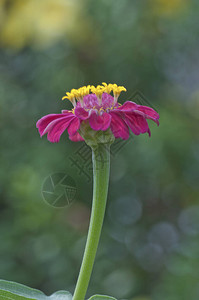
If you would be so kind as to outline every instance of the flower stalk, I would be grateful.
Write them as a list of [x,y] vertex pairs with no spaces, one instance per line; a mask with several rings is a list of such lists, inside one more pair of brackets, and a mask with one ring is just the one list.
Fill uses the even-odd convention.
[[110,164],[110,144],[98,144],[97,147],[92,148],[93,172],[94,185],[93,190],[93,199],[91,215],[90,223],[86,245],[82,263],[79,275],[74,294],[73,300],[84,300],[86,294],[90,279],[98,246],[105,213],[107,198],[109,180]]

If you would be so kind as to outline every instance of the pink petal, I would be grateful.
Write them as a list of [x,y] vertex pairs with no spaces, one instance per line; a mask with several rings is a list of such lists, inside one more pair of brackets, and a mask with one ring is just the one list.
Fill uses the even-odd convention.
[[78,129],[79,131],[80,124],[80,120],[76,117],[74,117],[70,123],[67,129],[68,130],[68,134],[71,136],[75,135],[77,131]]
[[118,107],[117,110],[122,111],[132,111],[136,109],[137,109],[138,105],[136,103],[129,101],[126,102],[121,106]]
[[117,138],[123,138],[121,139],[125,140],[129,138],[129,129],[128,127],[120,115],[116,113],[112,112],[111,111],[111,116],[112,116],[110,128],[113,133],[116,139]]
[[114,97],[107,93],[103,93],[102,96],[102,105],[104,108],[108,108],[114,105]]
[[62,114],[51,114],[47,115],[38,120],[37,124],[36,122],[36,126],[38,129],[41,137],[42,136],[44,135],[44,131],[49,124],[53,121],[60,118],[62,118],[65,116]]
[[79,119],[84,120],[88,118],[88,113],[84,108],[78,107],[75,109],[75,114]]
[[108,129],[110,127],[111,119],[111,115],[105,112],[104,111],[102,115],[97,115],[95,111],[93,111],[89,119],[89,123],[92,129],[97,131],[100,130],[104,131]]
[[135,111],[140,113],[141,112],[144,117],[150,119],[151,119],[157,123],[159,126],[159,115],[155,110],[150,107],[139,105],[138,106],[136,109],[137,110]]
[[47,137],[50,142],[59,142],[61,136],[64,131],[66,130],[74,116],[70,117],[66,116],[68,117],[64,117],[64,118],[52,121],[46,128],[43,134],[48,133]]
[[75,133],[75,134],[71,136],[69,134],[69,139],[72,141],[76,142],[80,141],[84,141],[84,140],[78,132]]
[[126,113],[125,114],[125,121],[126,123],[135,135],[140,135],[138,134],[148,132],[150,136],[150,133],[147,121],[146,120],[143,116],[134,112],[128,112]]

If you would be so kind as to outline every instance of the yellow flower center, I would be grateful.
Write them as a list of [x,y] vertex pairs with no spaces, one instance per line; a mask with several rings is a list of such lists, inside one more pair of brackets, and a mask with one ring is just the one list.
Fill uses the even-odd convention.
[[67,99],[72,102],[72,103],[75,107],[76,103],[76,100],[81,102],[83,101],[83,97],[91,93],[95,94],[97,97],[100,105],[102,100],[102,94],[104,93],[108,93],[109,95],[112,91],[113,93],[114,99],[114,103],[116,103],[119,96],[122,91],[125,91],[126,93],[126,88],[123,86],[119,86],[116,84],[108,84],[104,82],[103,81],[102,85],[93,86],[89,85],[81,87],[78,89],[73,89],[69,92],[66,93],[66,96],[63,97],[62,100]]

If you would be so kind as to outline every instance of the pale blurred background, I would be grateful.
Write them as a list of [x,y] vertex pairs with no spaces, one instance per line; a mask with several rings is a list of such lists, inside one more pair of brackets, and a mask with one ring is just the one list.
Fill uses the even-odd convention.
[[[81,161],[87,175],[72,164],[71,157],[77,159],[82,143],[72,143],[64,133],[59,144],[50,144],[45,137],[41,140],[35,127],[36,121],[47,113],[59,113],[62,109],[71,107],[69,102],[60,100],[66,91],[87,84],[99,84],[103,81],[124,85],[128,91],[121,95],[120,102],[130,99],[155,108],[160,113],[160,128],[150,122],[152,137],[145,135],[137,137],[132,136],[130,141],[112,154],[110,186],[107,211],[99,250],[87,296],[98,293],[111,295],[119,299],[148,300],[199,300],[199,136],[198,132],[199,110],[199,2],[195,0],[95,0],[0,0],[0,126],[1,137],[0,158],[0,278],[19,282],[43,290],[47,295],[62,288],[73,292],[81,262],[88,226],[92,193],[91,169]],[[46,177],[57,172],[69,174],[75,181],[78,190],[72,205],[59,209],[46,204],[42,197],[41,190]]]

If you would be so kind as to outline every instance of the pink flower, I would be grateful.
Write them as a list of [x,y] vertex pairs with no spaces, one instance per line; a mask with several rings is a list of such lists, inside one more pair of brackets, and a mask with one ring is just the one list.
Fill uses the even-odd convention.
[[[46,134],[49,141],[52,142],[59,142],[61,136],[66,129],[68,131],[69,137],[72,141],[82,141],[84,140],[81,134],[81,128],[86,122],[93,131],[105,131],[110,128],[115,138],[121,138],[125,140],[129,138],[129,129],[136,135],[147,132],[150,136],[150,130],[146,119],[151,119],[159,125],[159,115],[156,111],[149,107],[140,105],[130,101],[125,102],[122,106],[117,101],[121,91],[127,91],[124,87],[113,84],[109,84],[103,83],[103,86],[88,86],[75,90],[75,88],[62,99],[68,98],[71,101],[74,107],[72,110],[64,110],[59,114],[50,114],[43,117],[38,121],[36,125],[39,131],[41,137]],[[113,91],[113,96],[109,94]]]

